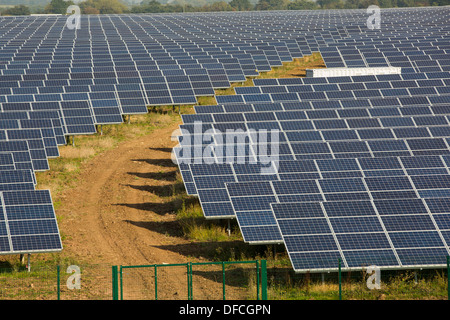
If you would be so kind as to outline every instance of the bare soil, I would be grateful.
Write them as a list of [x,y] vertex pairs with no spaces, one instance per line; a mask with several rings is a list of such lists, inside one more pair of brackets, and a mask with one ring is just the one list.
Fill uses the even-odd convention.
[[[171,140],[172,133],[179,125],[175,124],[154,131],[149,135],[121,143],[116,147],[95,157],[84,165],[80,173],[75,187],[67,189],[60,197],[61,202],[56,213],[60,217],[59,228],[64,237],[62,257],[69,257],[95,264],[127,265],[170,264],[192,262],[194,256],[196,261],[204,260],[199,253],[199,245],[183,237],[174,213],[182,205],[181,200],[170,196],[177,182],[178,168],[171,160],[171,149],[177,143]],[[217,299],[222,289],[221,279],[217,281],[206,276],[194,279],[196,299]],[[165,276],[163,270],[159,277],[164,279],[164,286],[171,292],[164,294],[167,299],[183,298],[186,291],[186,275],[182,272]],[[238,299],[243,297],[242,289],[227,287],[227,299]]]

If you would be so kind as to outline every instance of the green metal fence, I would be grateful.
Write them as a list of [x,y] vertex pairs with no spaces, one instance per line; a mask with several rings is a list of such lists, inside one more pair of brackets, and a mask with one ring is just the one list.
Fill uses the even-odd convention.
[[0,300],[41,300],[56,299],[57,285],[57,270],[54,268],[41,268],[34,270],[28,271],[24,268],[8,268],[4,267],[0,269]]
[[389,270],[373,266],[367,266],[351,270],[345,269],[342,261],[337,260],[333,271],[295,273],[291,268],[284,266],[268,266],[268,295],[270,300],[287,300],[291,299],[304,300],[445,300],[450,299],[450,288],[448,278],[450,271],[450,260],[445,268],[420,268],[404,270]]
[[450,260],[447,256],[447,267],[432,269],[388,270],[376,270],[366,267],[356,270],[345,269],[341,261],[336,261],[335,272],[315,272],[295,273],[291,266],[272,260],[237,261],[172,264],[162,264],[142,266],[80,265],[41,266],[35,265],[29,270],[24,267],[1,266],[0,271],[0,300],[163,300],[280,300],[303,299],[325,300],[329,299],[340,300],[398,299],[407,300],[441,299],[446,301],[450,296],[450,288],[448,278],[450,271]]
[[22,266],[2,266],[0,269],[0,300],[111,300],[112,295],[111,290],[111,265],[83,265],[58,265],[54,266],[44,265],[37,265],[31,266],[30,270]]
[[113,267],[113,298],[122,300],[131,299],[181,299],[185,300],[204,299],[220,299],[225,300],[230,296],[234,299],[248,299],[267,300],[267,274],[266,261],[253,260],[249,261],[203,262],[195,263],[191,262],[179,264],[160,264]]
[[388,300],[392,299],[401,300],[424,299],[429,300],[446,299],[450,298],[450,289],[448,281],[448,275],[450,274],[449,263],[447,263],[447,268],[437,269],[426,269],[420,268],[405,270],[382,270],[375,266],[369,266],[356,271],[345,271],[339,270],[338,274],[339,280],[339,300],[355,299],[360,300]]

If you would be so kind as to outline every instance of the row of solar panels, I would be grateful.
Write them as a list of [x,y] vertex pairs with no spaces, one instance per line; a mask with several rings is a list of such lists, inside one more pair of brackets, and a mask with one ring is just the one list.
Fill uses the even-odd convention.
[[[109,53],[110,54],[105,54],[97,56],[99,63],[105,63],[109,58],[111,64],[113,63],[117,65],[117,68],[133,68],[134,64],[141,62],[146,64],[146,67],[148,67],[149,61],[148,62],[149,54],[151,58],[151,53],[143,54],[145,55],[133,57],[132,44],[138,43],[135,37],[134,40],[131,36],[133,33],[132,31],[130,37],[131,38],[123,38],[126,40],[121,39],[122,42],[130,41],[131,43],[129,46],[124,44],[124,48],[120,51],[114,47],[117,45],[118,44],[114,41],[120,38],[111,38],[107,41],[103,39],[104,44],[106,45],[102,48],[105,49],[107,44]],[[189,90],[190,86],[189,85],[183,90],[179,90],[179,94],[171,94],[170,92],[171,88],[163,90],[161,91],[166,91],[163,93],[157,90],[161,96],[156,95],[152,96],[156,92],[152,92],[148,94],[151,98],[150,104],[156,105],[159,104],[168,104],[173,103],[171,104],[184,103],[193,103],[195,100],[195,95],[192,94],[193,90]],[[32,60],[33,63],[28,63],[26,65],[22,59],[28,59],[20,55],[19,51],[15,56],[20,60],[16,61],[13,59],[10,63],[3,65],[8,68],[13,68],[5,70],[20,72],[24,70],[33,70],[32,66],[34,65],[32,64],[40,61],[38,60]],[[132,73],[129,69],[126,71],[122,71],[125,69],[116,69],[113,73],[110,69],[109,72],[97,72],[97,74],[103,74],[103,78],[104,77],[109,74],[111,78],[117,76],[121,79],[124,77],[129,81],[130,78],[134,79],[134,82],[140,82],[137,78],[137,73]],[[52,54],[50,58],[55,61],[64,61],[64,59],[68,59],[72,62],[77,60],[78,57],[82,62],[84,58],[89,58],[89,61],[95,61],[96,55],[91,53],[89,56],[74,56],[73,53],[68,54],[65,56],[61,56],[62,60],[58,59],[58,55],[53,53]],[[174,64],[179,63],[172,57],[166,60],[164,56],[157,56],[157,60],[149,62],[154,62],[155,66],[158,62],[165,61],[170,61]],[[164,51],[170,51],[171,47],[170,44],[174,45],[172,41],[167,41],[162,41]],[[221,52],[224,54],[223,48],[219,46],[217,42],[213,42],[210,46],[216,48],[215,52]],[[90,43],[85,40],[81,40],[84,45],[80,48],[90,50],[90,45],[94,45],[96,43]],[[76,42],[74,43],[67,40],[68,46],[63,48],[67,50],[72,50],[72,48],[76,48]],[[76,69],[72,71],[81,71],[79,72],[73,72],[78,74],[78,76],[85,77],[90,77],[86,72],[82,72],[81,68],[78,68],[78,70]],[[181,41],[182,45],[178,45],[178,51],[181,52],[181,50],[186,50],[187,44]],[[124,24],[121,18],[119,22],[117,19],[113,19],[118,23],[124,25]],[[11,59],[10,51],[4,54],[9,57],[6,59]],[[112,49],[108,41],[112,41],[114,44],[114,46]],[[11,43],[8,41],[8,50],[15,50],[10,48]],[[55,72],[59,73],[61,69],[55,67]],[[232,59],[233,64],[237,66],[236,59]],[[183,22],[177,27],[183,29]],[[140,48],[142,52],[147,52],[147,49]],[[36,84],[29,83],[32,85],[42,85],[42,83],[34,83]],[[88,17],[89,22],[96,19]],[[120,67],[120,62],[124,63],[124,67]],[[134,21],[135,17],[131,17],[130,21]],[[113,22],[112,27],[114,30],[116,27]],[[164,37],[170,37],[165,32]],[[229,45],[227,50],[231,48],[235,47]],[[115,53],[116,55],[115,59],[118,60],[113,62]],[[161,23],[158,21],[156,29]],[[58,22],[62,27],[61,21]],[[181,66],[174,65],[174,67],[179,67]],[[155,82],[149,82],[153,85]],[[225,78],[221,79],[226,82]],[[89,28],[93,25],[89,24]],[[47,71],[51,72],[51,68]],[[26,52],[26,55],[31,53]],[[36,58],[33,54],[33,59]],[[212,91],[208,90],[209,94]],[[288,40],[283,39],[284,42]],[[121,28],[120,31],[124,31]],[[168,31],[165,28],[164,31]],[[81,34],[84,31],[80,31]],[[141,43],[144,40],[140,40]],[[20,49],[24,49],[21,46]],[[68,73],[65,76],[68,77]],[[15,64],[17,61],[18,65]],[[344,53],[346,48],[344,48]],[[184,55],[186,53],[183,51]],[[181,69],[177,71],[182,71]],[[177,20],[177,17],[174,18]],[[182,66],[183,68],[186,66]],[[40,69],[36,69],[36,71]],[[180,41],[180,39],[177,40]],[[226,40],[229,41],[229,39]],[[55,45],[55,43],[52,44]],[[65,71],[68,72],[68,70]],[[64,73],[62,75],[64,76]]]
[[[174,149],[188,193],[197,194],[206,218],[236,218],[245,241],[249,243],[285,243],[295,271],[336,269],[336,260],[341,257],[345,267],[350,269],[372,264],[387,268],[445,265],[450,233],[448,220],[449,198],[449,111],[448,72],[428,72],[393,75],[290,79],[254,79],[254,87],[235,87],[236,95],[216,96],[217,105],[195,107],[196,115],[183,115],[184,124],[180,126],[180,146]],[[266,159],[261,160],[258,130],[277,130],[278,137],[267,136],[263,143]]]
[[[344,255],[367,254],[356,261],[345,261],[345,267],[359,267],[368,263],[384,266],[407,266],[412,264],[412,257],[420,257],[415,263],[434,264],[438,261],[420,261],[423,253],[441,252],[432,259],[438,259],[441,265],[445,262],[447,242],[440,242],[439,248],[426,237],[437,235],[448,229],[448,203],[444,202],[449,195],[448,154],[448,139],[395,139],[390,142],[376,140],[357,143],[343,142],[339,143],[305,144],[299,146],[310,152],[304,160],[294,160],[298,155],[292,160],[284,160],[261,164],[260,160],[240,161],[232,157],[226,161],[215,161],[184,164],[179,167],[188,169],[206,217],[211,218],[236,218],[245,241],[252,243],[275,243],[284,242],[291,256],[294,252],[296,257],[292,261],[295,270],[320,269],[336,266],[335,261],[329,257],[330,251],[335,251],[333,245],[327,246],[320,241],[321,233],[331,237],[339,234],[338,229],[350,224],[354,227],[341,232],[343,237],[364,239],[373,236],[386,238],[391,237],[391,233],[373,234],[368,231],[381,232],[380,228],[371,229],[371,222],[360,218],[368,213],[367,207],[377,206],[376,213],[371,219],[397,219],[397,229],[389,225],[386,230],[394,232],[393,236],[424,237],[420,244],[404,242],[405,250],[410,252],[401,263],[384,260],[384,255],[372,257],[369,253],[379,249],[378,244],[370,241],[349,243]],[[421,210],[422,218],[432,221],[437,218],[437,225],[430,223],[426,226],[414,221],[401,221],[402,218],[415,220],[409,207],[416,199],[419,203],[431,201],[444,201],[442,211]],[[338,224],[326,232],[316,226],[316,221],[308,219],[316,216],[322,224],[331,213],[329,209],[312,213],[308,206],[329,206],[333,206],[345,219],[349,214],[353,219],[334,220]],[[276,212],[271,209],[282,203],[289,208],[294,207],[291,218],[286,220],[286,211]],[[335,148],[343,153],[326,154],[325,147]],[[392,250],[402,248],[381,247],[392,254]],[[382,212],[378,204],[393,211]],[[306,259],[315,253],[318,259]],[[350,246],[361,246],[354,251]],[[298,240],[290,244],[290,239]],[[275,163],[276,170],[270,167]],[[336,251],[333,256],[340,256]]]
[[[239,105],[249,107],[246,111],[226,113],[190,115],[183,115],[183,119],[188,119],[188,123],[181,125],[180,146],[175,149],[177,156],[186,162],[211,160],[215,158],[231,160],[239,158],[257,160],[259,144],[266,142],[276,144],[277,159],[295,159],[313,157],[341,157],[346,153],[357,155],[403,155],[428,149],[446,149],[446,145],[437,141],[448,136],[448,123],[449,104],[435,104],[429,101],[432,97],[425,96],[418,100],[391,99],[384,101],[383,105],[374,107],[365,100],[354,100],[355,104],[351,109],[342,108],[339,99],[334,105],[328,104],[329,109],[305,110],[304,104],[300,103],[277,104]],[[188,172],[182,168],[181,172],[187,183],[188,192],[195,194]],[[430,144],[422,146],[421,139],[430,139],[436,138],[434,147]],[[227,158],[227,144],[235,144],[229,155],[230,159]],[[401,139],[413,139],[406,146]],[[244,148],[239,154],[236,150],[241,144]],[[250,110],[258,106],[260,111]],[[266,107],[270,108],[274,111],[262,109]],[[266,156],[270,157],[269,149]]]
[[[246,76],[258,75],[256,69],[270,70],[270,63],[281,66],[281,61],[292,60],[291,54],[278,55],[274,46],[252,47],[252,54],[237,50],[228,44],[228,48],[234,55],[227,54],[215,45],[186,43],[177,44],[172,41],[150,41],[118,38],[102,42],[102,46],[85,42],[82,29],[79,34],[81,40],[70,42],[70,38],[52,29],[59,23],[60,30],[64,30],[65,17],[57,18],[57,24],[44,24],[53,18],[38,18],[21,17],[3,19],[0,55],[0,88],[1,94],[0,132],[1,168],[5,170],[0,177],[2,208],[0,219],[0,250],[3,254],[57,251],[62,248],[49,191],[34,190],[35,182],[34,171],[49,170],[47,158],[59,156],[58,145],[65,145],[65,136],[96,133],[95,125],[122,122],[122,114],[147,113],[147,105],[195,104],[198,96],[213,95],[216,88],[228,88],[231,81],[244,81]],[[44,22],[36,29],[32,22]],[[144,46],[132,48],[137,42]]]
[[364,42],[357,45],[347,44],[336,45],[336,46],[321,47],[320,50],[327,67],[378,67],[391,66],[402,67],[405,73],[414,72],[448,71],[448,52],[450,48],[448,42],[448,30],[443,37],[438,37],[431,39],[420,39],[415,42],[407,42],[414,41],[406,37],[394,37],[389,40],[386,39],[375,42],[371,41]]
[[[125,36],[116,34],[117,38],[113,37],[108,37],[108,40],[102,39],[104,43],[103,52],[106,48],[109,52],[109,54],[105,54],[105,52],[99,55],[92,54],[88,52],[89,54],[86,53],[84,56],[82,54],[78,56],[71,52],[65,55],[59,56],[52,53],[51,60],[56,59],[57,62],[60,59],[70,59],[68,60],[86,59],[94,61],[97,56],[102,62],[102,59],[107,59],[116,56],[117,63],[124,62],[129,66],[132,65],[131,61],[141,61],[148,60],[150,54],[151,58],[151,52],[148,52],[148,50],[152,51],[154,48],[149,49],[143,48],[142,43],[145,43],[145,39],[138,41],[136,39],[136,34],[139,34],[141,36],[145,36],[149,37],[148,33],[143,34],[139,33],[139,30],[133,28],[133,31],[130,31],[129,39]],[[189,40],[191,36],[195,35],[195,33],[191,34],[192,30],[186,31],[187,34],[184,35],[184,37],[180,37],[177,33],[173,33],[173,31],[166,28],[164,28],[164,40],[157,39],[151,38],[154,41],[161,41],[162,46],[164,49],[164,53],[170,52],[171,48],[171,44],[177,43],[179,40],[178,50],[184,54],[190,57],[190,54],[188,54],[184,51],[193,43],[187,44],[185,43],[188,38]],[[250,47],[241,47],[235,43],[231,42],[226,49],[220,46],[220,42],[225,40],[221,39],[214,41],[215,37],[211,37],[211,39],[205,40],[197,38],[194,40],[201,42],[203,41],[211,47],[207,50],[214,50],[219,53],[224,54],[230,50],[235,50],[239,47],[238,51],[247,50],[253,49]],[[298,49],[298,43],[297,41],[298,37],[298,33],[294,33],[290,35],[294,38],[292,39],[288,37],[281,40],[277,40],[273,39],[272,40],[276,45],[280,45],[284,42],[289,43],[293,43],[293,47]],[[111,28],[119,30],[122,32],[127,31],[121,28],[126,26],[126,23],[119,23],[118,25],[114,25],[119,21],[113,19],[115,22],[111,24]],[[229,42],[233,39],[239,44],[247,42],[247,38],[240,39],[239,36],[236,36],[232,38],[226,38],[226,43]],[[134,48],[140,48],[141,56],[133,56],[133,44],[141,45]],[[324,51],[325,58],[327,59],[330,57],[326,56],[331,54],[330,50],[333,50],[333,47],[327,47],[319,49]],[[183,30],[186,28],[184,19],[180,19],[180,23],[176,25],[177,29],[181,29]],[[76,48],[76,42],[74,43],[70,42],[70,40],[66,40],[68,45],[65,50],[72,50],[73,47]],[[352,48],[348,48],[348,44],[345,42],[345,48],[339,49],[345,54]],[[19,53],[17,53],[18,62],[21,63],[22,59],[27,59],[27,54],[29,55],[29,53],[25,53],[25,57],[21,57]],[[154,62],[155,64],[164,61],[164,57],[157,56]],[[121,50],[114,48],[119,44],[121,40],[123,49]],[[92,28],[91,21],[100,18],[89,18],[89,28]],[[95,42],[91,44],[87,41],[83,39],[81,42],[82,44],[87,43],[89,47],[89,45],[94,45]],[[11,52],[5,53],[5,58],[11,59]],[[139,22],[134,21],[135,17],[132,17],[130,20],[135,24],[139,25]],[[289,57],[282,59],[280,55],[278,54],[280,58],[279,60],[289,61]],[[253,51],[250,55],[250,60],[256,55]],[[173,58],[171,59],[166,59],[171,61],[174,64],[178,63]],[[12,51],[15,49],[10,47],[11,44],[8,40],[9,49],[8,50]],[[59,22],[61,28],[63,26],[62,21],[57,22],[57,26]],[[102,18],[102,27],[104,27],[105,22]],[[176,38],[172,40],[166,40],[171,39],[171,35]],[[18,69],[24,69],[19,64]],[[81,34],[86,30],[83,30],[78,32]],[[254,68],[250,68],[250,69],[254,74]],[[203,54],[206,49],[202,48],[202,52]],[[340,35],[336,41],[342,38]],[[14,67],[14,63],[8,67]],[[31,41],[24,36],[25,40]],[[245,36],[248,37],[248,33],[245,33]],[[80,41],[78,38],[74,38],[75,40]],[[81,46],[82,49],[87,49],[83,46]],[[328,45],[328,42],[324,42],[324,44]],[[102,50],[102,48],[97,48],[97,50]],[[291,58],[296,56],[291,54]],[[33,54],[33,59],[37,58]],[[270,65],[266,70],[270,70]],[[111,43],[115,45],[111,47]],[[270,32],[270,27],[269,30],[264,30]],[[157,24],[160,24],[159,20]],[[30,35],[31,38],[34,35]],[[115,42],[119,40],[119,43]],[[106,25],[108,22],[106,20]],[[17,62],[13,60],[12,62]],[[168,33],[165,32],[171,31]],[[130,63],[125,62],[127,61]],[[158,28],[158,26],[155,27]],[[257,35],[260,36],[260,34]],[[32,46],[32,44],[29,45]],[[436,47],[433,48],[436,49]],[[132,57],[132,59],[129,58]]]
[[[53,128],[41,129],[45,127],[45,123],[40,124],[41,120],[0,120],[0,126],[8,128],[14,127],[14,129],[4,129],[0,130],[2,137],[0,144],[0,197],[1,201],[0,218],[0,254],[44,252],[58,251],[62,249],[61,241],[52,200],[49,190],[35,190],[36,182],[35,171],[49,169],[47,159],[59,155]],[[34,126],[41,128],[38,129],[27,129]]]
[[[203,52],[204,57],[194,54],[192,55],[183,51],[184,58],[174,55],[152,57],[150,49],[142,49],[143,53],[139,55],[134,55],[128,51],[97,55],[93,54],[88,48],[84,55],[77,55],[70,52],[60,56],[54,53],[48,54],[39,59],[39,55],[35,53],[30,57],[23,57],[18,60],[9,61],[13,52],[0,53],[0,58],[5,59],[0,66],[3,75],[27,74],[30,79],[35,73],[88,73],[95,72],[118,73],[119,77],[129,75],[133,75],[133,71],[143,71],[163,69],[167,72],[173,70],[203,68],[209,70],[222,68],[232,82],[244,81],[246,76],[252,76],[257,75],[256,69],[262,71],[268,71],[271,67],[281,65],[281,63],[303,55],[291,55],[282,59],[277,63],[267,63],[269,57],[266,51],[261,51],[260,58],[256,60],[255,52],[249,53],[245,51],[230,54],[226,51],[210,56]],[[444,40],[439,38],[424,40],[414,45],[397,45],[397,42],[410,40],[401,38],[389,45],[387,40],[358,46],[345,43],[339,46],[327,45],[318,47],[317,51],[321,52],[327,67],[346,67],[398,66],[404,68],[404,72],[411,72],[448,71],[448,58],[447,53],[449,49],[447,31]],[[265,60],[263,69],[259,64],[261,59]],[[106,45],[101,51],[107,50]],[[20,52],[13,55],[20,56]],[[225,47],[218,50],[227,50]],[[306,50],[310,54],[312,50]],[[219,55],[225,56],[220,59]]]
[[[123,42],[114,41],[104,42],[105,46],[84,47],[64,40],[68,38],[60,33],[61,41],[48,41],[48,34],[59,35],[50,29],[55,25],[46,24],[47,29],[39,27],[37,33],[34,25],[19,24],[17,29],[11,25],[11,21],[33,22],[31,18],[1,19],[7,23],[1,38],[0,62],[1,111],[0,152],[5,176],[0,176],[2,207],[0,218],[0,253],[18,253],[60,250],[61,246],[53,208],[48,191],[34,190],[35,182],[33,171],[48,170],[47,158],[59,155],[57,145],[65,144],[65,135],[89,134],[96,132],[95,124],[122,123],[122,114],[147,113],[147,105],[195,104],[198,96],[214,95],[214,88],[228,88],[231,81],[245,81],[245,76],[256,75],[256,66],[250,54],[240,54],[242,65],[236,59],[212,47],[192,45],[185,43],[185,47],[169,42],[164,46],[154,47],[155,41],[133,51],[131,38],[129,47]],[[269,65],[267,57],[260,51],[261,69]],[[64,30],[65,17],[59,17],[60,30]],[[34,125],[37,129],[28,129]],[[22,41],[14,38],[22,37]]]
[[[65,135],[95,133],[95,125],[120,122],[123,114],[146,112],[145,105],[194,104],[198,95],[212,95],[212,89],[229,87],[231,82],[240,81],[297,57],[316,51],[328,52],[326,59],[335,58],[331,53],[336,48],[343,51],[344,61],[354,61],[355,56],[344,50],[355,49],[363,55],[366,62],[373,58],[377,66],[382,42],[417,42],[417,49],[395,44],[391,55],[393,63],[402,63],[408,73],[448,71],[446,61],[448,28],[443,23],[445,12],[430,9],[397,11],[388,10],[383,18],[388,30],[364,35],[367,16],[364,10],[349,11],[226,13],[179,15],[117,15],[83,16],[80,30],[65,29],[66,17],[0,17],[0,79],[2,94],[0,119],[3,123],[5,141],[0,141],[0,155],[5,154],[4,169],[14,165],[16,170],[46,170],[44,156],[56,155],[53,143],[62,144]],[[16,193],[1,192],[3,214],[0,218],[0,244],[2,253],[61,250],[59,237],[49,194],[38,189]],[[355,156],[379,153],[404,156],[437,154],[441,155],[447,142],[445,129],[434,122],[427,127],[428,119],[410,118],[414,124],[422,123],[416,131],[404,131],[408,138],[398,139],[399,131],[392,125],[380,129],[391,129],[397,139],[380,141],[380,151],[359,143],[348,149],[348,144],[334,145],[329,155],[321,144],[302,143],[306,151],[301,151],[306,160],[311,152],[324,157],[333,156],[333,152]],[[419,94],[428,93],[427,103],[445,96],[446,91],[419,91],[402,88],[408,93],[396,100],[403,104],[400,113],[420,103]],[[296,93],[296,101],[280,97],[280,103],[273,103],[273,97],[264,108],[306,108],[305,102],[299,102],[300,96]],[[25,120],[47,120],[45,128],[54,129],[39,132],[26,130]],[[352,90],[353,97],[347,101],[340,99],[340,106],[372,100],[372,95],[362,98],[355,98],[355,92],[367,90]],[[398,21],[409,21],[427,26],[420,30],[407,26],[399,26]],[[246,220],[250,227],[259,227],[259,213]],[[218,193],[201,189],[201,199],[209,191],[210,200],[224,195],[223,191]],[[257,194],[253,183],[242,191],[237,187],[239,197],[245,195],[244,191]],[[264,94],[251,94],[244,93],[242,98],[259,100]],[[238,109],[230,100],[223,103],[223,108]],[[434,64],[423,62],[419,55],[429,56]],[[247,123],[236,119],[231,128]],[[309,105],[324,96],[313,95]],[[259,208],[260,202],[252,200],[253,208]],[[398,58],[405,51],[408,60]],[[291,160],[301,158],[296,152]],[[251,104],[252,111],[256,111],[256,104]],[[287,139],[285,145],[295,145]],[[407,188],[402,194],[410,196]],[[421,176],[418,171],[409,175]],[[334,249],[329,249],[331,255],[336,253]],[[431,136],[426,137],[424,127]],[[337,132],[333,133],[339,137],[343,132]],[[436,119],[443,122],[447,117]]]

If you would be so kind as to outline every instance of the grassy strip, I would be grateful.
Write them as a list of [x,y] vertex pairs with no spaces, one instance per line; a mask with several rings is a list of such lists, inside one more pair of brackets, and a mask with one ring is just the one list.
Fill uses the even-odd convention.
[[42,189],[50,189],[57,209],[60,204],[59,196],[61,192],[76,185],[78,176],[80,172],[82,165],[102,153],[115,147],[122,142],[146,135],[159,128],[164,127],[179,121],[179,114],[164,111],[160,113],[150,113],[142,115],[136,115],[132,116],[129,123],[103,126],[102,130],[102,134],[97,133],[93,135],[77,136],[74,141],[74,145],[70,144],[59,147],[60,153],[60,157],[49,160],[50,170],[36,173],[37,182],[37,188]]
[[[345,300],[443,300],[447,299],[447,278],[446,271],[442,270],[420,270],[415,273],[409,270],[404,270],[400,271],[382,271],[381,289],[370,290],[367,286],[368,275],[364,271],[343,273],[341,285],[342,299]],[[337,273],[323,274],[306,274],[296,275],[291,271],[280,268],[274,268],[269,271],[269,297],[275,300],[279,299],[286,300],[294,299],[299,300],[334,300],[339,299],[339,285]]]
[[[261,72],[257,77],[249,78],[244,82],[232,83],[231,88],[216,90],[215,95],[235,95],[234,87],[246,87],[253,86],[253,79],[264,79],[281,78],[306,77],[306,69],[326,68],[320,53],[313,53],[312,55],[294,59],[292,62],[285,63],[281,66],[275,67],[269,72]],[[199,105],[216,105],[217,103],[214,97],[199,97],[198,102]]]

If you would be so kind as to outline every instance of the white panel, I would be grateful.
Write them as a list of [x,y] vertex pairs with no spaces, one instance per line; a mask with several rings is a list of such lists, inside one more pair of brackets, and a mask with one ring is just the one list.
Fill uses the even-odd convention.
[[373,67],[371,68],[337,68],[315,69],[306,69],[306,77],[329,77],[350,76],[370,75],[393,74],[401,74],[401,67]]

